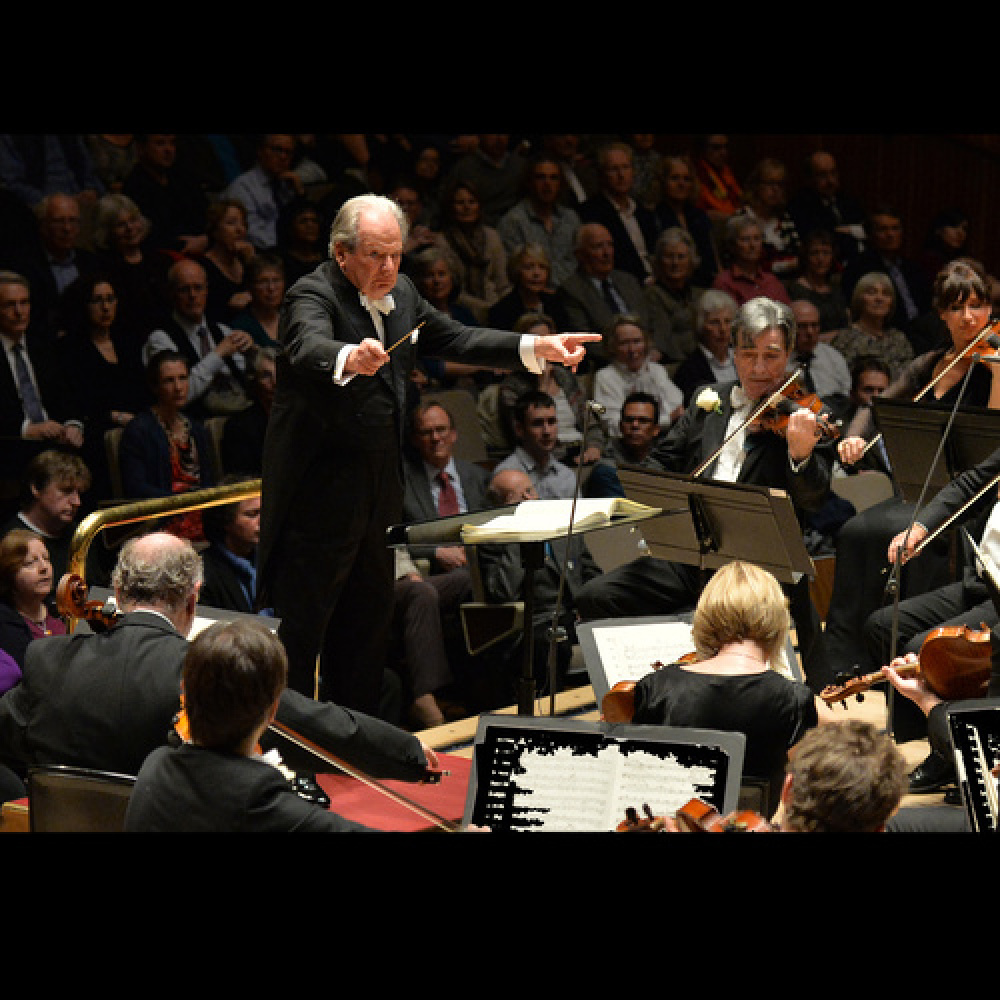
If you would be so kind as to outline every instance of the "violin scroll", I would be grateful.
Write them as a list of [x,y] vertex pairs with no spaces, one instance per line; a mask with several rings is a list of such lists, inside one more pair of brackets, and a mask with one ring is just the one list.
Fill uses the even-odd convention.
[[86,583],[78,574],[66,573],[60,580],[56,589],[56,602],[58,611],[64,615],[85,620],[101,629],[110,628],[121,616],[115,599],[112,595],[105,601],[87,601],[89,591]]

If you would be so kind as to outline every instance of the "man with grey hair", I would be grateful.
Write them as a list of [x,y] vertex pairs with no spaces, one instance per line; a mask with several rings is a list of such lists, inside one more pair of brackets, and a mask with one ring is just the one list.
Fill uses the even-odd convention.
[[258,567],[260,607],[274,607],[289,659],[289,689],[314,694],[317,656],[320,660],[321,696],[370,714],[377,713],[393,605],[393,554],[386,544],[386,529],[402,520],[403,480],[401,454],[410,377],[418,357],[455,358],[480,364],[540,372],[546,361],[575,366],[584,359],[586,341],[600,341],[600,334],[523,335],[507,331],[467,327],[433,308],[399,270],[407,228],[406,216],[395,202],[376,194],[348,199],[332,223],[329,246],[331,258],[293,284],[287,292],[278,337],[277,383],[264,446],[261,533]]
[[[799,406],[789,415],[783,433],[761,429],[759,420],[748,423],[758,403],[775,393],[787,379],[786,367],[796,339],[795,316],[787,305],[759,296],[738,309],[732,326],[733,358],[738,378],[709,385],[697,392],[686,411],[661,439],[652,453],[652,463],[666,471],[719,481],[744,483],[784,490],[792,500],[801,524],[807,512],[819,509],[829,493],[833,457],[832,442],[823,442],[815,413]],[[600,587],[585,586],[576,596],[576,606],[585,620],[626,616],[667,614],[694,608],[702,581],[700,567],[644,556],[602,576]],[[832,679],[825,653],[819,617],[810,597],[807,576],[787,588],[807,683],[818,693]]]
[[[31,765],[73,765],[135,775],[149,752],[167,743],[180,707],[180,679],[202,579],[202,560],[187,540],[161,531],[131,539],[123,547],[111,579],[121,616],[108,630],[78,628],[71,634],[31,643],[20,684],[0,696],[0,760],[22,775]],[[284,691],[276,718],[291,730],[373,777],[421,781],[438,768],[435,755],[412,735],[381,721]],[[315,772],[317,762],[274,740],[288,766]]]

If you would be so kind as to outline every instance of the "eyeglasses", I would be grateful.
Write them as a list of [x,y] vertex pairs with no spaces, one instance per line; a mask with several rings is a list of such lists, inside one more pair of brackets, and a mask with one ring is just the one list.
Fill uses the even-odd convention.
[[645,416],[629,415],[624,415],[620,418],[622,423],[629,423],[650,424],[654,423],[653,418]]
[[95,295],[89,300],[91,305],[111,305],[117,303],[117,296],[113,294],[109,294],[105,295]]

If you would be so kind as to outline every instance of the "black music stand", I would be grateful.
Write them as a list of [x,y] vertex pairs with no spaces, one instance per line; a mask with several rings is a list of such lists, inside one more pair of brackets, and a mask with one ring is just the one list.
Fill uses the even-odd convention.
[[[935,403],[917,403],[877,396],[874,402],[874,418],[889,457],[892,476],[904,500],[909,503],[919,502],[923,490],[929,498],[962,472],[982,462],[1000,446],[1000,419],[996,411],[980,408],[962,408],[952,413],[952,406]],[[951,426],[943,446],[942,460],[931,470],[930,465],[942,441],[950,420]]]
[[652,554],[668,560],[700,567],[703,573],[737,560],[755,564],[771,572],[781,583],[795,584],[804,576],[815,577],[815,567],[805,545],[801,527],[791,500],[784,490],[746,484],[703,480],[684,475],[624,465],[619,470],[619,477],[627,497],[636,502],[670,511],[687,510],[689,517],[653,518],[643,523],[643,536]]
[[[498,517],[515,513],[519,505],[509,505],[504,507],[468,514],[453,515],[432,520],[391,526],[387,532],[387,544],[391,547],[427,544],[460,544],[473,547],[480,545],[515,544],[519,546],[521,563],[524,570],[522,675],[519,683],[518,710],[519,715],[532,715],[535,694],[533,637],[534,599],[534,574],[544,563],[546,543],[568,536],[566,530],[553,530],[542,538],[521,539],[515,534],[509,534],[501,541],[495,537],[485,540],[467,540],[462,537],[462,527],[468,525],[479,525]],[[673,512],[657,508],[648,514],[628,515],[615,515],[610,524],[592,525],[584,527],[572,526],[573,535],[624,525],[648,522]]]

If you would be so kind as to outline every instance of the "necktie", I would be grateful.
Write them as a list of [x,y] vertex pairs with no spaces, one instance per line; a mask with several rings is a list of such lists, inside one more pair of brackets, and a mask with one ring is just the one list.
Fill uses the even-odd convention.
[[616,295],[616,290],[609,279],[604,279],[601,284],[603,296],[613,314],[617,315],[622,311]]
[[34,383],[28,370],[24,355],[23,345],[18,344],[14,349],[15,368],[18,388],[24,410],[29,420],[33,423],[45,422],[46,416]]
[[214,348],[212,340],[206,327],[202,324],[197,332],[200,348],[200,353],[202,358],[206,357]]
[[452,516],[459,513],[458,498],[448,473],[442,470],[437,477],[440,484],[440,490],[438,498],[438,512],[440,516]]

